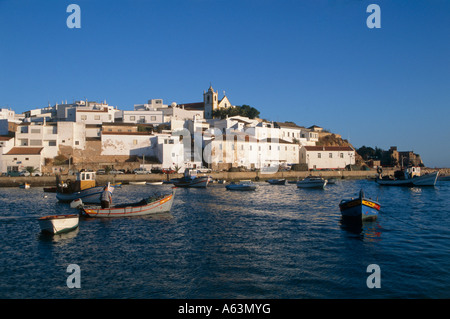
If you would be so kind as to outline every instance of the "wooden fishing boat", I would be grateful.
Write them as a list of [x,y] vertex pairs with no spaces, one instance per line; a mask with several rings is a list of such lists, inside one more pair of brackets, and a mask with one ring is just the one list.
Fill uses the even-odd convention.
[[394,172],[394,177],[392,178],[388,176],[382,176],[382,170],[380,167],[378,170],[379,175],[376,180],[379,185],[390,186],[435,186],[437,180],[439,175],[439,171],[423,175],[421,175],[420,168],[412,166],[405,169],[399,170]]
[[285,185],[286,183],[286,179],[270,179],[266,181],[272,185]]
[[202,188],[206,188],[210,181],[210,180],[209,176],[198,176],[190,172],[189,169],[186,169],[183,177],[175,179],[172,180],[174,185],[177,187],[185,187]]
[[297,187],[300,188],[323,188],[326,186],[327,182],[328,181],[320,177],[310,176],[309,176],[304,179],[300,181],[297,182]]
[[139,216],[165,212],[169,212],[171,209],[175,195],[175,189],[174,187],[172,193],[167,195],[152,196],[135,203],[120,204],[112,206],[111,208],[85,207],[81,207],[81,214],[86,217],[103,218],[128,217]]
[[71,214],[67,215],[55,215],[45,216],[38,219],[40,227],[42,232],[53,234],[58,234],[71,231],[77,228],[79,224],[79,214]]
[[[56,197],[59,201],[64,202],[71,202],[76,199],[82,199],[84,203],[100,204],[101,200],[101,195],[104,189],[104,186],[97,186],[95,179],[95,172],[79,172],[76,176],[76,180],[73,182],[69,179],[62,183],[60,176],[57,174],[57,186]],[[112,193],[114,191],[114,187],[108,184],[109,191]]]
[[358,198],[353,199],[346,199],[341,201],[339,205],[341,213],[344,218],[354,218],[361,219],[362,221],[369,220],[377,219],[380,208],[380,204],[376,201],[365,197],[363,190],[361,190]]
[[257,186],[250,181],[242,181],[238,183],[232,182],[230,184],[226,185],[226,189],[228,190],[247,191],[251,191],[256,190]]

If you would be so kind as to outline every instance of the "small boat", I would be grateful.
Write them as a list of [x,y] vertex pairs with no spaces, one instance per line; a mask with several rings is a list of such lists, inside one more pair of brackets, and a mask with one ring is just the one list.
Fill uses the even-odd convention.
[[266,181],[272,185],[285,185],[286,183],[286,179],[270,179]]
[[363,221],[368,220],[372,220],[377,218],[380,208],[380,204],[376,201],[365,197],[363,190],[361,190],[358,198],[354,199],[350,199],[342,200],[339,205],[341,213],[344,218],[357,218]]
[[249,191],[256,190],[257,186],[250,181],[242,181],[238,183],[232,182],[230,184],[226,185],[226,189],[229,190]]
[[[95,172],[89,172],[85,171],[77,173],[75,182],[73,182],[69,179],[64,182],[61,181],[59,175],[56,176],[57,188],[56,194],[56,198],[61,202],[71,202],[76,199],[81,198],[85,203],[100,204],[101,200],[101,195],[103,192],[105,186],[97,186],[95,179]],[[115,188],[108,183],[109,192],[113,192]]]
[[122,184],[122,182],[115,182],[117,183],[113,183],[111,186],[115,188],[121,188]]
[[126,217],[139,216],[167,212],[171,210],[175,194],[175,186],[172,192],[173,193],[166,195],[151,196],[135,203],[118,204],[108,208],[101,208],[81,207],[81,214],[86,217],[103,218]]
[[162,185],[163,183],[163,181],[156,181],[152,182],[146,182],[146,185]]
[[69,215],[55,215],[45,216],[38,219],[42,232],[53,234],[58,234],[71,231],[77,228],[79,224],[79,214],[71,214]]
[[190,169],[186,169],[183,177],[174,179],[172,180],[175,187],[187,187],[202,188],[206,188],[208,184],[210,181],[210,177],[208,176],[197,176],[193,174],[188,170]]
[[420,167],[414,167],[412,166],[405,169],[394,171],[394,178],[387,176],[382,176],[382,169],[380,168],[377,170],[379,174],[375,181],[380,185],[389,186],[435,186],[437,180],[439,175],[439,171],[423,175],[421,175],[420,171]]
[[332,185],[336,184],[337,180],[336,178],[331,178],[327,180],[327,184],[329,185],[332,184]]
[[300,188],[324,188],[328,181],[320,177],[310,176],[309,176],[304,179],[300,181],[297,182],[297,187]]
[[135,182],[129,182],[130,185],[145,185],[146,183],[146,181],[139,181]]
[[24,189],[28,189],[32,186],[28,183],[22,183],[24,184],[20,184],[19,187],[20,188]]

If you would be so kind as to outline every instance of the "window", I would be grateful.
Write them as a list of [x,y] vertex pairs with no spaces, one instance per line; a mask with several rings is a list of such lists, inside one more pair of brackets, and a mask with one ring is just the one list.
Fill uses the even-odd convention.
[[219,146],[219,150],[222,150],[222,144],[220,142]]
[[151,121],[156,121],[156,116],[151,116]]
[[329,158],[333,158],[332,153],[329,153]]
[[56,146],[56,142],[57,141],[53,140],[48,142],[49,144],[47,145],[52,146]]
[[83,120],[87,120],[87,115],[81,115],[80,119],[83,121]]
[[137,140],[135,138],[133,141],[134,146],[135,145],[137,145]]
[[24,159],[27,161],[30,159],[28,157]]
[[30,140],[30,146],[40,146],[42,145],[42,141],[40,140]]
[[75,141],[75,145],[79,145],[79,141]]
[[318,158],[321,158],[321,153],[318,153]]
[[130,121],[135,121],[135,116],[130,116]]
[[32,128],[31,131],[31,133],[40,133],[41,132],[39,128],[38,129]]
[[340,158],[344,158],[344,154],[342,153],[340,153]]

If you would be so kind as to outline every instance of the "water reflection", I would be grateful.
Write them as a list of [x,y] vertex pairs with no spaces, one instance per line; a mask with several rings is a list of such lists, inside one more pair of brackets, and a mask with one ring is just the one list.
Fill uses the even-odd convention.
[[372,221],[362,221],[358,218],[347,218],[341,217],[340,223],[340,227],[347,232],[358,237],[363,240],[370,242],[374,242],[381,241],[381,227],[378,222],[378,220]]

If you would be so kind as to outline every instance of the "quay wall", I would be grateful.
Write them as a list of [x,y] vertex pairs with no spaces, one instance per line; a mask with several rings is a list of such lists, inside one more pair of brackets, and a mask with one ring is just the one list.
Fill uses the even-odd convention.
[[[310,172],[304,171],[284,171],[271,174],[263,174],[259,172],[215,172],[197,175],[208,175],[217,180],[235,181],[242,180],[264,181],[269,179],[284,178],[291,180],[301,179],[309,175],[317,176],[321,176],[325,178],[352,179],[361,179],[374,178],[378,175],[375,170],[368,171],[314,171]],[[108,182],[114,183],[119,182],[125,184],[136,181],[160,181],[184,176],[181,174],[172,174],[168,175],[162,174],[147,174],[143,175],[131,174],[121,174],[119,175],[97,175],[96,180],[99,185],[104,185]],[[17,187],[21,184],[28,183],[33,187],[39,186],[42,187],[50,187],[55,186],[56,180],[55,175],[50,176],[32,177],[0,177],[0,187]],[[70,175],[62,175],[61,178],[65,181],[69,179],[74,182],[76,176]],[[382,174],[392,175],[393,171],[384,170]]]

